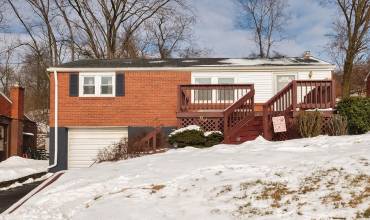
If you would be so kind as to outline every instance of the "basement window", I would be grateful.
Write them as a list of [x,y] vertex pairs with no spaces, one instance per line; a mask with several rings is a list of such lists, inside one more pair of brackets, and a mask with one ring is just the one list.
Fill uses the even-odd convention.
[[115,73],[80,73],[79,76],[80,89],[79,94],[80,97],[111,97],[115,96]]

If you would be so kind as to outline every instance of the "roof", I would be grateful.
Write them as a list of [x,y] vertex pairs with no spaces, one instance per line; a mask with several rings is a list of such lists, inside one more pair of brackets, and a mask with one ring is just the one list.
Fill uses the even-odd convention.
[[160,59],[92,59],[80,60],[59,65],[55,68],[159,68],[157,67],[164,68],[168,67],[173,68],[180,67],[218,67],[216,66],[225,67],[230,66],[234,67],[269,66],[301,66],[324,65],[331,65],[331,64],[316,58],[312,57],[305,59],[301,57],[284,57],[282,58],[272,58],[268,59],[252,58],[182,58]]

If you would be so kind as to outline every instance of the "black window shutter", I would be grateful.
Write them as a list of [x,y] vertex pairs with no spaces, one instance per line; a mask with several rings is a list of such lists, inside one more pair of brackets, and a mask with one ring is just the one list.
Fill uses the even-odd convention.
[[117,73],[116,76],[116,96],[125,96],[125,77],[124,73]]
[[79,94],[79,75],[77,74],[70,74],[69,77],[69,95],[73,97],[77,97]]

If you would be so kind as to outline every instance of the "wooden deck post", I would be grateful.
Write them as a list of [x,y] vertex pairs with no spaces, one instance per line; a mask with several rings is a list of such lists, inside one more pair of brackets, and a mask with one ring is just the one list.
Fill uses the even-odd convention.
[[227,115],[224,114],[224,126],[223,130],[224,136],[224,142],[225,144],[229,144],[230,143],[230,139],[228,131],[228,119]]
[[331,91],[331,105],[330,107],[334,109],[336,104],[336,95],[335,80],[331,80],[331,88],[332,86]]
[[295,112],[297,107],[297,82],[298,81],[294,80],[292,82],[292,108],[293,112]]
[[268,112],[267,110],[268,106],[264,105],[263,106],[263,137],[267,140],[271,140],[272,136],[269,128],[268,121],[269,123],[268,116]]

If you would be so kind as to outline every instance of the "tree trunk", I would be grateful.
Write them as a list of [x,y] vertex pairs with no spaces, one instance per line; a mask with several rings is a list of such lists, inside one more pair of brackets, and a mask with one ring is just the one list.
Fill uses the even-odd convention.
[[345,98],[350,96],[351,82],[351,75],[353,68],[354,55],[353,54],[349,52],[346,57],[344,65],[343,73],[342,90],[342,97]]

